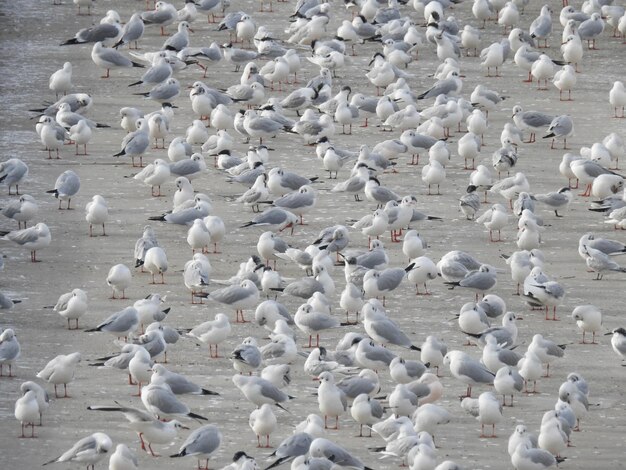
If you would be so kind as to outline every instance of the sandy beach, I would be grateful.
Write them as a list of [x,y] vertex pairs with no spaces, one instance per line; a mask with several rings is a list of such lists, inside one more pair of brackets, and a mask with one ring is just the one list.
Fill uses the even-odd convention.
[[[40,214],[28,225],[45,221],[52,233],[52,245],[36,253],[41,263],[30,263],[28,252],[5,240],[0,243],[5,268],[0,273],[0,292],[21,302],[10,310],[0,310],[0,327],[15,329],[22,353],[13,367],[15,378],[0,377],[0,444],[4,469],[33,469],[60,455],[79,439],[100,430],[137,453],[140,468],[193,468],[196,459],[170,459],[191,431],[182,431],[171,444],[154,446],[161,457],[155,458],[142,451],[138,439],[121,414],[87,411],[89,405],[123,404],[143,408],[124,372],[90,366],[96,359],[120,351],[111,334],[83,331],[151,293],[159,293],[171,311],[163,324],[185,330],[225,312],[233,326],[231,335],[219,348],[226,356],[249,335],[262,345],[268,343],[267,331],[254,323],[236,324],[233,310],[214,302],[191,306],[181,271],[192,255],[186,240],[187,227],[150,221],[170,263],[163,285],[150,285],[150,276],[135,269],[127,300],[112,300],[105,279],[111,266],[120,263],[133,267],[133,248],[149,218],[171,211],[174,177],[161,188],[164,197],[150,197],[150,188],[131,177],[138,172],[127,158],[113,158],[126,132],[120,126],[119,108],[132,105],[147,113],[159,109],[158,103],[133,94],[150,88],[127,88],[145,69],[115,69],[108,80],[90,58],[92,45],[58,46],[81,29],[97,22],[110,9],[116,9],[124,21],[145,7],[144,1],[98,1],[89,16],[76,16],[76,5],[26,0],[0,5],[4,28],[0,31],[3,111],[0,116],[3,161],[17,156],[29,165],[29,175],[19,192],[35,197]],[[625,231],[614,231],[601,214],[588,211],[590,198],[580,196],[581,187],[561,219],[540,203],[535,210],[545,222],[541,248],[545,256],[544,271],[565,287],[566,296],[557,309],[558,321],[545,321],[543,311],[532,311],[518,295],[504,258],[516,250],[517,218],[509,211],[509,223],[502,231],[503,243],[490,243],[487,229],[463,216],[457,200],[466,192],[469,174],[456,150],[463,133],[454,132],[446,142],[452,153],[440,195],[430,196],[420,174],[428,155],[422,154],[419,166],[408,165],[411,155],[400,155],[393,173],[379,174],[381,182],[401,195],[415,195],[418,210],[441,219],[414,222],[410,225],[429,243],[425,255],[436,262],[450,250],[463,250],[499,270],[494,290],[519,318],[518,352],[524,353],[536,333],[566,346],[564,357],[551,365],[551,377],[539,379],[537,394],[516,396],[514,408],[505,408],[494,439],[479,439],[480,424],[461,408],[458,397],[466,387],[443,369],[444,396],[438,403],[454,416],[450,423],[437,428],[437,463],[450,459],[467,469],[512,469],[506,440],[519,422],[538,434],[543,413],[555,407],[559,387],[571,371],[581,374],[589,384],[589,409],[563,455],[562,469],[625,469],[623,447],[626,430],[625,367],[612,349],[609,336],[597,335],[598,345],[580,344],[581,334],[570,314],[577,305],[592,304],[603,310],[603,333],[624,325],[625,273],[610,273],[598,282],[578,254],[578,238],[589,232],[626,243]],[[515,105],[555,115],[568,114],[574,120],[575,134],[566,143],[573,154],[615,132],[626,138],[625,119],[615,119],[607,98],[614,81],[624,79],[626,48],[607,25],[595,51],[585,50],[571,101],[559,101],[558,90],[549,82],[548,91],[536,91],[536,84],[521,83],[527,74],[508,59],[501,69],[501,78],[487,77],[478,57],[460,57],[465,99],[479,83],[507,97],[489,116],[489,126],[477,163],[491,168],[491,154],[500,147],[500,133]],[[255,406],[246,401],[230,380],[235,372],[229,358],[209,359],[207,348],[183,337],[168,349],[167,367],[220,394],[216,396],[183,395],[181,399],[223,432],[222,444],[209,463],[212,469],[227,465],[236,451],[244,450],[266,468],[271,449],[258,449],[247,419]],[[361,218],[375,209],[373,202],[355,202],[352,195],[329,192],[337,181],[328,177],[312,146],[305,146],[298,135],[283,133],[266,143],[271,148],[268,168],[278,167],[316,178],[317,205],[293,231],[279,234],[290,246],[305,249],[323,228]],[[74,92],[89,93],[95,102],[87,117],[112,127],[96,130],[86,156],[75,156],[72,144],[62,147],[59,160],[49,160],[35,131],[38,115],[27,110],[55,101],[47,78],[66,61],[73,63]],[[474,293],[463,289],[449,290],[440,278],[430,283],[431,296],[418,296],[407,280],[387,298],[387,312],[419,346],[429,334],[445,340],[449,350],[460,349],[479,360],[480,348],[467,346],[455,318],[464,303],[474,301]],[[256,250],[261,228],[241,228],[255,214],[233,200],[247,188],[226,181],[226,173],[213,167],[213,157],[206,155],[207,171],[193,181],[194,190],[211,196],[213,214],[223,219],[228,231],[219,253],[209,255],[215,281],[229,279]],[[83,358],[68,389],[71,399],[52,399],[34,439],[17,439],[21,429],[13,414],[21,382],[35,379],[53,396],[53,388],[34,377],[53,356],[79,351]],[[520,145],[515,170],[526,173],[533,194],[558,190],[569,183],[557,170],[564,151],[538,136],[537,143]],[[303,370],[303,356],[291,364],[292,381],[285,391],[296,398],[285,405],[289,412],[275,408],[279,426],[270,441],[275,447],[310,413],[319,413],[316,383]],[[218,89],[238,82],[241,74],[223,60],[209,68],[206,79],[196,65],[177,73],[182,88],[166,145],[195,120],[186,88],[198,79]],[[391,469],[402,463],[396,457],[381,458],[367,448],[385,445],[381,437],[361,438],[348,410],[340,418],[340,430],[328,430],[326,437],[349,450],[372,469]],[[363,76],[379,43],[360,44],[333,81],[333,96],[344,85],[370,96],[377,91]],[[283,40],[295,2],[274,3],[274,12],[258,12],[259,1],[233,1],[229,11],[243,10]],[[366,129],[354,124],[351,135],[343,135],[338,125],[331,140],[336,145],[354,150],[399,137],[400,131],[382,132],[374,116]],[[65,319],[48,307],[75,287],[87,291],[90,306],[77,331],[67,331]],[[433,44],[424,44],[407,70],[410,88],[418,94],[430,88],[438,61]],[[49,193],[58,175],[70,168],[80,176],[81,186],[70,211],[58,210],[58,201]],[[89,237],[84,207],[96,193],[107,199],[110,213],[106,236]],[[201,15],[192,23],[191,46],[228,43],[228,35]],[[407,266],[400,243],[391,243],[388,231],[381,237],[393,268]],[[342,2],[333,1],[326,36],[331,38],[343,19],[352,19]],[[554,29],[547,54],[560,59],[560,3],[553,3]],[[338,297],[345,286],[342,266],[331,272],[337,288],[331,297],[334,317],[344,320]],[[478,25],[468,0],[445,11],[463,24]],[[151,25],[140,42],[141,52],[159,50],[165,38]],[[350,329],[364,333],[362,324],[323,332],[321,343],[330,350]],[[490,21],[482,34],[482,48],[502,39],[502,27]],[[531,1],[521,17],[519,26],[526,30],[543,5]],[[305,275],[296,265],[279,260],[277,270],[286,278],[296,279]],[[351,228],[349,248],[367,249],[367,237]],[[387,370],[380,371],[381,397],[390,394],[395,386]],[[423,17],[408,4],[400,9],[425,33]],[[318,74],[318,67],[302,59],[301,83]],[[278,296],[293,316],[303,301],[295,297]],[[167,157],[167,149],[148,149],[143,162]],[[231,129],[237,154],[245,154],[249,145]],[[419,359],[419,353],[392,346],[391,351],[407,359]],[[479,213],[495,203],[509,204],[503,197],[491,193]],[[267,90],[267,96],[283,97],[299,85],[288,85],[282,92]],[[16,230],[16,222],[2,217],[0,231]],[[14,198],[1,186],[0,208]],[[298,350],[306,352],[306,336],[298,330]],[[350,163],[339,171],[338,182],[348,177]],[[300,56],[311,55],[308,46],[298,45]],[[59,463],[56,468],[80,468],[79,464]],[[192,430],[202,425],[190,419],[184,422]],[[493,387],[476,386],[474,397]],[[108,456],[95,467],[107,468]],[[424,108],[433,104],[431,99],[419,103]],[[207,291],[223,287],[212,282]]]

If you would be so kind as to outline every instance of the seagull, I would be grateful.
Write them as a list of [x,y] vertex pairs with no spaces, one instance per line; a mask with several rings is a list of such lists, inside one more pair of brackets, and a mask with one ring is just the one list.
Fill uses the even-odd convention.
[[[220,447],[222,440],[222,434],[215,425],[209,424],[194,430],[181,446],[178,453],[169,456],[173,458],[188,456],[195,456],[198,460],[198,468],[208,470],[208,462],[211,455]],[[201,468],[200,463],[201,458],[205,460],[205,466]]]
[[7,184],[9,191],[9,195],[12,195],[10,187],[15,186],[16,190],[15,194],[19,196],[19,184],[27,178],[29,171],[28,165],[18,158],[10,158],[0,164],[0,183]]
[[51,235],[48,226],[44,223],[39,223],[32,227],[6,233],[0,240],[6,240],[11,241],[20,246],[30,249],[31,259],[32,262],[37,262],[36,255],[36,251],[49,246],[51,242]]
[[57,199],[59,199],[59,209],[62,209],[62,201],[67,200],[67,210],[70,210],[71,198],[77,194],[80,188],[80,178],[73,170],[66,170],[56,180],[54,189],[46,191],[47,193],[54,194]]
[[62,462],[74,462],[86,464],[93,467],[98,462],[107,456],[113,445],[111,439],[107,434],[100,432],[96,432],[78,441],[67,451],[60,456],[43,464],[45,466],[53,463]]
[[111,299],[115,299],[117,294],[121,293],[120,299],[126,299],[125,294],[125,290],[132,284],[132,275],[130,270],[125,264],[117,264],[110,269],[106,279],[107,284],[112,288],[112,294]]
[[84,290],[76,288],[71,291],[60,296],[56,304],[53,308],[56,312],[67,320],[68,329],[72,329],[70,325],[70,320],[75,320],[75,329],[78,329],[78,321],[86,312],[88,308],[87,298],[87,294]]

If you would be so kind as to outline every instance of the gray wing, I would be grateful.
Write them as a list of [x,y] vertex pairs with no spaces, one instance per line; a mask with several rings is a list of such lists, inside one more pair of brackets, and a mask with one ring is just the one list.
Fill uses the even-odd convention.
[[265,397],[272,400],[276,403],[280,403],[285,401],[289,398],[287,394],[283,392],[268,381],[263,380],[260,384],[261,388],[261,394]]
[[527,450],[527,454],[531,461],[535,464],[541,465],[542,467],[546,468],[550,467],[554,465],[556,461],[553,455],[549,452],[545,450],[532,448]]
[[372,322],[371,326],[378,335],[386,339],[389,343],[401,346],[411,346],[411,341],[406,334],[403,333],[393,322],[389,321],[381,320],[383,321]]
[[385,362],[388,366],[391,362],[396,356],[393,352],[382,348],[378,348],[374,349],[370,349],[365,352],[365,357],[369,360],[376,361]]
[[97,449],[97,443],[96,439],[92,436],[87,437],[82,439],[75,443],[75,445],[61,456],[58,460],[59,462],[67,461],[71,459],[80,453]]
[[543,113],[535,112],[524,112],[522,119],[527,126],[536,128],[540,127],[544,127],[550,125],[554,117]]
[[283,207],[287,209],[295,209],[304,207],[309,206],[313,204],[314,196],[312,193],[290,193],[273,202],[276,206]]
[[316,331],[322,331],[322,330],[339,326],[339,322],[334,318],[330,316],[323,313],[314,313],[316,312],[305,315],[300,321],[303,325]]
[[55,189],[61,194],[73,195],[77,193],[80,187],[80,180],[78,176],[74,173],[66,173],[61,174],[55,185]]
[[512,366],[516,366],[522,356],[518,353],[507,349],[503,349],[498,352],[498,359],[505,364]]
[[253,218],[252,222],[256,224],[266,225],[278,225],[285,221],[285,214],[282,209],[271,208],[265,211],[261,214]]
[[30,228],[14,232],[10,232],[6,237],[10,240],[20,245],[23,245],[27,243],[32,243],[38,240],[39,236],[35,227],[30,227]]
[[323,292],[323,287],[321,283],[313,278],[307,278],[297,281],[286,286],[283,293],[303,298],[308,298],[316,292]]
[[128,140],[124,148],[125,153],[131,155],[137,155],[142,154],[146,151],[150,144],[150,140],[148,134],[144,132],[136,132],[138,133]]
[[181,448],[181,453],[184,448],[186,455],[205,454],[209,454],[216,450],[220,444],[221,440],[219,432],[214,426],[206,426],[196,430],[190,435]]
[[144,26],[141,20],[131,21],[127,23],[124,27],[124,33],[123,31],[122,41],[125,43],[138,40],[142,37],[144,30]]
[[172,394],[167,392],[163,389],[156,388],[148,391],[147,394],[146,399],[150,404],[166,414],[189,414],[189,409],[185,404],[181,402]]
[[373,189],[373,194],[376,200],[383,202],[387,202],[393,200],[399,200],[400,198],[396,193],[385,187],[378,186]]
[[349,398],[354,398],[363,393],[368,394],[374,390],[375,384],[371,381],[362,379],[361,377],[355,377],[342,380],[341,382],[337,383],[337,387],[341,389]]
[[451,79],[445,79],[439,82],[438,82],[430,89],[423,95],[419,96],[422,98],[427,98],[439,96],[441,94],[448,95],[452,91],[456,90],[456,82]]
[[547,16],[542,15],[535,19],[532,23],[530,29],[531,34],[542,38],[546,36],[551,32],[552,28],[552,23],[551,18]]
[[293,435],[283,441],[276,450],[275,453],[276,457],[280,458],[291,457],[295,457],[306,454],[313,439],[308,433],[302,432]]
[[215,291],[210,294],[210,298],[219,302],[226,304],[231,305],[246,298],[250,296],[250,292],[246,289],[239,286],[231,286]]
[[377,284],[379,290],[383,291],[388,290],[392,290],[398,287],[402,281],[406,273],[403,268],[394,268],[383,271],[378,279]]
[[495,375],[490,371],[480,364],[472,361],[463,361],[459,366],[458,371],[459,375],[465,376],[470,378],[476,382],[481,383],[493,383]]
[[144,82],[153,83],[159,83],[163,82],[169,78],[172,73],[172,68],[166,65],[160,64],[151,68],[143,75],[141,80]]
[[202,390],[200,386],[192,382],[185,377],[179,374],[175,373],[171,373],[167,375],[166,382],[170,387],[174,394],[178,394],[197,393]]
[[200,166],[198,162],[194,160],[190,159],[186,159],[170,164],[170,172],[176,175],[180,176],[184,176],[195,173],[200,171]]
[[608,239],[595,239],[587,242],[588,246],[589,246],[604,253],[609,255],[614,254],[618,254],[626,252],[626,245],[617,241]]
[[165,83],[167,84],[160,85],[152,89],[149,93],[150,98],[157,100],[166,100],[174,97],[180,92],[180,88],[177,84],[173,84]]
[[123,67],[132,67],[132,61],[114,49],[108,48],[103,48],[98,54],[101,59],[116,66]]
[[80,42],[87,42],[87,43],[103,41],[109,38],[113,38],[117,36],[119,31],[118,27],[115,25],[107,23],[99,24],[93,27],[80,30],[76,35],[76,39]]
[[172,12],[168,10],[160,10],[158,11],[150,11],[144,12],[140,15],[145,24],[160,24],[165,22],[172,18]]
[[370,403],[371,410],[372,416],[376,417],[377,418],[382,418],[384,412],[383,408],[377,400],[371,400]]

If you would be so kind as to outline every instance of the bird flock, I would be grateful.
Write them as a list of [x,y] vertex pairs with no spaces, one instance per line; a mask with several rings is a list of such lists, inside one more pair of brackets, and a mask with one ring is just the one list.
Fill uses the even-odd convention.
[[[20,60],[6,72],[24,109],[5,110],[7,152],[0,165],[1,201],[0,378],[3,408],[14,410],[15,421],[3,420],[6,460],[14,468],[72,462],[91,468],[207,468],[378,469],[405,465],[414,470],[487,468],[497,460],[517,470],[618,464],[619,458],[604,443],[618,442],[626,424],[619,386],[626,357],[626,330],[619,311],[626,268],[626,192],[622,170],[626,148],[624,140],[626,14],[623,6],[604,0],[564,6],[524,0],[255,1],[109,2],[107,11],[91,0],[13,6],[6,15],[18,19],[34,9],[48,21],[13,33],[47,55],[34,60],[28,50],[12,51]],[[11,139],[12,130],[28,134],[26,143]]]

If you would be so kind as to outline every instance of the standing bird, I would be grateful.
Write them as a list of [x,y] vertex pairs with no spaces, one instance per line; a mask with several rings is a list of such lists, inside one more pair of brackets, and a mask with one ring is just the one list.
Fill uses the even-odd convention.
[[55,397],[59,398],[57,390],[57,385],[63,384],[64,388],[64,393],[63,398],[70,398],[67,394],[67,384],[73,381],[76,366],[81,360],[81,355],[78,351],[67,355],[58,355],[53,359],[39,372],[35,375],[39,378],[53,384],[55,391]]
[[70,320],[75,320],[75,329],[78,329],[78,321],[86,312],[88,307],[87,298],[87,293],[81,289],[73,289],[73,290],[60,296],[54,308],[54,310],[67,320],[68,329],[72,329],[70,325]]
[[543,138],[548,138],[552,137],[551,149],[554,149],[554,144],[556,139],[563,139],[563,150],[567,149],[567,138],[574,134],[573,122],[570,116],[566,115],[561,115],[554,118],[550,124],[547,133]]
[[126,135],[122,141],[121,146],[121,151],[112,156],[118,157],[124,155],[131,156],[132,166],[135,167],[135,157],[139,157],[139,167],[143,167],[143,156],[150,145],[149,126],[148,119],[141,118],[136,121],[137,130]]
[[32,227],[10,232],[0,239],[1,240],[9,240],[23,247],[30,248],[31,262],[37,262],[36,255],[36,251],[49,246],[51,242],[51,235],[48,226],[44,223],[39,223]]
[[[277,420],[275,415],[271,408],[270,404],[264,403],[259,408],[252,411],[249,417],[249,425],[257,437],[257,448],[265,447],[266,448],[271,448],[270,443],[270,434],[277,428]],[[266,445],[262,447],[260,439],[261,435],[266,437]]]
[[117,299],[116,294],[121,294],[120,299],[126,299],[125,291],[130,285],[132,281],[132,275],[130,270],[125,264],[116,264],[109,271],[106,280],[107,284],[112,288],[112,294],[111,299]]
[[165,251],[159,245],[151,248],[146,252],[143,266],[147,271],[151,273],[152,279],[152,284],[156,284],[155,277],[158,273],[161,277],[161,284],[165,284],[164,275],[168,268],[168,260]]
[[37,400],[37,396],[35,390],[29,390],[15,402],[15,407],[14,416],[21,424],[21,438],[27,437],[24,432],[24,428],[30,426],[31,428],[31,438],[35,437],[34,431],[35,423],[39,415],[39,406]]
[[605,335],[612,335],[611,342],[612,347],[615,352],[618,356],[621,356],[622,360],[626,359],[626,329],[620,327],[614,329]]
[[85,207],[86,213],[86,219],[89,224],[89,236],[93,238],[93,225],[102,225],[102,236],[106,236],[105,228],[105,224],[109,216],[107,201],[101,195],[94,195],[91,202],[87,203]]
[[10,158],[0,164],[0,183],[8,185],[9,193],[7,194],[11,195],[11,187],[15,186],[16,190],[15,194],[19,196],[19,184],[28,176],[29,170],[28,165],[18,158]]
[[13,329],[9,328],[0,333],[0,377],[4,377],[3,370],[4,365],[8,365],[9,372],[7,377],[13,377],[12,368],[13,363],[19,358],[20,354],[21,348]]
[[110,68],[126,68],[133,67],[144,68],[145,66],[129,59],[115,49],[105,47],[102,42],[96,42],[93,47],[91,54],[91,57],[96,66],[106,69],[106,74],[100,78],[110,78]]
[[65,62],[62,68],[56,71],[50,76],[49,81],[49,89],[56,93],[56,98],[59,99],[59,93],[61,93],[65,96],[71,90],[72,86],[72,64],[69,62]]
[[[625,118],[626,96],[626,89],[622,81],[615,81],[609,93],[609,102],[614,110],[614,118]],[[618,114],[618,111],[621,107],[621,114]]]
[[59,209],[62,210],[62,201],[67,200],[67,210],[71,210],[70,206],[72,197],[77,194],[80,188],[80,178],[73,170],[65,170],[57,179],[55,183],[54,189],[46,191],[47,193],[54,194],[57,199],[59,199]]
[[324,418],[324,428],[328,430],[328,417],[335,417],[335,425],[334,429],[339,429],[339,416],[347,410],[347,397],[344,391],[335,384],[333,373],[326,371],[319,375],[320,384],[318,388],[318,402],[320,411]]

